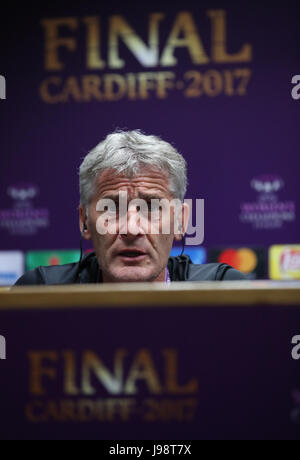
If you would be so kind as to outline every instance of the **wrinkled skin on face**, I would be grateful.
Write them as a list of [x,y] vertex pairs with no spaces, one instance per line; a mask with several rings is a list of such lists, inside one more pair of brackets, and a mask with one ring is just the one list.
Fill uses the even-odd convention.
[[[137,219],[137,208],[129,206],[126,210],[127,229],[124,233],[121,222],[117,221],[114,233],[100,234],[97,226],[101,212],[96,210],[99,200],[110,198],[118,204],[120,195],[127,191],[128,203],[139,198],[151,202],[150,199],[166,199],[171,201],[175,198],[170,194],[168,174],[150,168],[145,168],[136,176],[129,178],[112,170],[105,171],[97,179],[95,192],[89,206],[88,219],[84,208],[80,205],[80,228],[83,229],[84,223],[88,226],[84,234],[85,239],[92,241],[102,273],[104,282],[143,282],[154,281],[161,282],[165,281],[167,263],[174,239],[179,240],[186,227],[188,219],[188,208],[186,204],[181,204],[180,212],[183,226],[182,230],[175,226],[176,214],[172,206],[169,210],[168,216],[157,218],[155,229],[159,228],[159,232],[152,232],[149,222],[150,213],[148,218]],[[163,219],[167,218],[170,222],[170,233],[166,234],[162,233]]]

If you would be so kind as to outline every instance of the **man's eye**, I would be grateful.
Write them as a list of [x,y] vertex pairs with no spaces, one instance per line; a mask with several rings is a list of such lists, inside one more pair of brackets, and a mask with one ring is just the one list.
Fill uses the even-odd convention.
[[116,206],[111,205],[107,205],[103,207],[103,212],[108,212],[112,213],[116,211],[117,208],[118,210],[118,207]]
[[156,213],[161,211],[162,209],[160,205],[158,204],[149,204],[148,207],[149,211],[153,213],[153,212],[157,212]]

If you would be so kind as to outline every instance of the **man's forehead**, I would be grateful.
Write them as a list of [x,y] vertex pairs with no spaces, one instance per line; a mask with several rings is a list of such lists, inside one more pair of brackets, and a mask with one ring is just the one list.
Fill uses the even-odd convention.
[[170,195],[169,188],[168,173],[162,171],[151,169],[146,169],[131,177],[123,173],[120,174],[113,170],[106,170],[98,177],[97,184],[97,196],[112,193],[117,193],[120,191],[126,191],[131,194],[137,194],[140,192],[151,193],[155,191],[166,195]]

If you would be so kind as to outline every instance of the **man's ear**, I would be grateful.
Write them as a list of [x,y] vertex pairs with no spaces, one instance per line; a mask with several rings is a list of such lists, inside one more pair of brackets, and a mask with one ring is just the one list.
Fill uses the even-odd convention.
[[79,221],[80,231],[83,237],[87,240],[91,240],[91,235],[89,227],[88,219],[86,213],[86,209],[84,206],[80,205],[79,208]]
[[190,214],[190,208],[188,204],[186,203],[182,203],[182,207],[178,217],[177,228],[175,232],[175,240],[177,241],[181,241],[187,230]]

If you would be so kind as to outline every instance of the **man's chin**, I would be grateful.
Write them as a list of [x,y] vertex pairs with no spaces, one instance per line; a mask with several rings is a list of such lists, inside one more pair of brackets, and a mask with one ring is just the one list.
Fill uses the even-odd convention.
[[124,283],[125,282],[129,283],[142,282],[151,282],[156,279],[158,275],[148,268],[144,267],[137,267],[130,266],[128,267],[123,267],[115,270],[111,273],[112,279],[116,282]]

